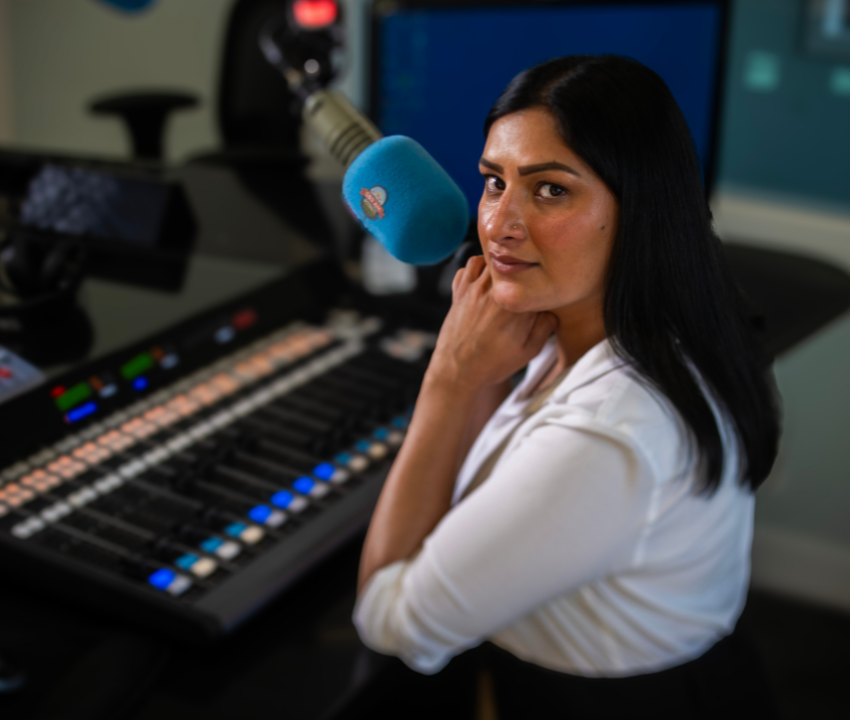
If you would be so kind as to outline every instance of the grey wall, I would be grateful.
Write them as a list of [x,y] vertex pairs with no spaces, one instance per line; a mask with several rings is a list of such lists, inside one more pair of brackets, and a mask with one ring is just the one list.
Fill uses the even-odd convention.
[[230,0],[159,0],[143,13],[126,14],[94,0],[6,0],[9,46],[7,52],[11,80],[9,93],[15,142],[30,147],[84,153],[126,155],[130,147],[118,120],[94,117],[86,111],[86,103],[100,94],[123,90],[156,88],[186,90],[199,94],[204,104],[200,110],[176,114],[167,134],[167,151],[171,159],[214,146],[217,141],[212,111],[218,65],[220,40]]

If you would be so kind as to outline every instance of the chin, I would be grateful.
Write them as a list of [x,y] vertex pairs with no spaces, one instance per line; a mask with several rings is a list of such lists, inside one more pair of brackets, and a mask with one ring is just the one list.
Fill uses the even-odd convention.
[[545,307],[540,307],[541,304],[538,299],[529,296],[528,292],[524,288],[513,283],[501,281],[495,284],[492,291],[493,302],[501,308],[507,311],[517,313],[534,312],[550,309]]

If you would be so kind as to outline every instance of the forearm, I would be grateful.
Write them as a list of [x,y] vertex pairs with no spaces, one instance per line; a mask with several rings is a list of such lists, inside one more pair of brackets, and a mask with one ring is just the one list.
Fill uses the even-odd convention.
[[473,405],[459,450],[455,467],[455,477],[458,474],[468,454],[480,433],[498,408],[510,394],[512,390],[511,380],[507,379],[502,382],[486,386],[479,392]]
[[[396,561],[410,558],[449,510],[460,456],[468,451],[468,431],[478,398],[483,396],[491,411],[499,404],[492,401],[506,388],[505,381],[538,353],[557,325],[556,319],[548,313],[513,313],[499,308],[490,297],[491,281],[482,257],[471,258],[465,269],[458,271],[453,284],[453,304],[443,324],[419,397],[407,435],[383,488],[365,542],[361,561],[358,591],[362,589],[376,571]],[[496,395],[489,397],[487,391],[496,386]]]
[[358,586],[358,592],[376,571],[396,561],[411,557],[450,508],[457,464],[479,393],[477,389],[431,380],[426,377],[404,442],[389,474],[374,512],[362,553]]

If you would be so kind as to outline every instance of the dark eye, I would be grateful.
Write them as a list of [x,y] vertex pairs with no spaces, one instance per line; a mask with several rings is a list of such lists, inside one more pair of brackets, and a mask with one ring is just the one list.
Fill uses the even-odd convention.
[[505,186],[504,181],[500,178],[496,176],[491,175],[484,176],[486,190],[493,192],[494,191],[499,191],[504,190]]
[[542,183],[538,190],[538,195],[545,198],[551,198],[560,197],[567,194],[567,190],[562,186],[551,183]]

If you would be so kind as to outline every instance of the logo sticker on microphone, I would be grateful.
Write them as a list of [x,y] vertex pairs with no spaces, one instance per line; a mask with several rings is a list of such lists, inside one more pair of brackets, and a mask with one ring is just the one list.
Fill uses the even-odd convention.
[[384,205],[387,199],[387,192],[382,186],[374,186],[370,189],[362,188],[359,194],[364,198],[361,202],[361,207],[368,219],[373,220],[377,218],[381,219],[385,217]]

